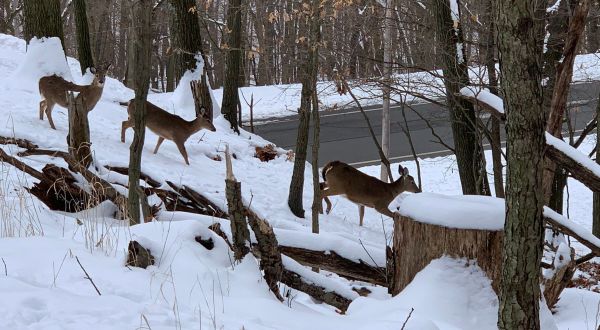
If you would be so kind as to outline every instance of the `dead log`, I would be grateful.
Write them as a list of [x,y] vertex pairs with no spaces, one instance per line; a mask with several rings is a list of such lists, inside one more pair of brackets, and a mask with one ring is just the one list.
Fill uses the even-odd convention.
[[563,225],[557,221],[549,217],[545,217],[545,222],[556,230],[564,234],[572,237],[576,239],[580,243],[590,249],[595,256],[600,256],[600,247],[589,241],[578,234],[571,229]]
[[600,178],[592,171],[550,144],[547,144],[545,155],[555,163],[566,169],[567,171],[571,173],[572,177],[581,182],[594,192],[600,192]]
[[241,191],[241,183],[237,181],[233,174],[231,157],[229,153],[229,147],[226,146],[225,156],[226,160],[226,195],[228,206],[228,211],[231,227],[233,242],[234,258],[238,261],[242,260],[249,251],[250,234],[249,233],[248,226],[244,212],[244,208]]
[[38,147],[39,146],[27,140],[11,137],[4,137],[0,136],[0,144],[4,144],[5,145],[9,144],[13,144],[18,146],[22,148],[30,150],[31,149],[37,149]]
[[192,202],[195,208],[201,209],[204,214],[220,218],[227,218],[227,213],[222,210],[215,204],[190,187],[185,185],[180,187],[170,181],[165,181],[174,191],[174,192]]
[[318,300],[326,303],[339,309],[344,314],[352,301],[352,300],[342,296],[334,291],[330,291],[318,285],[311,283],[307,283],[305,279],[300,275],[290,270],[284,268],[282,275],[281,282],[294,289],[301,291]]
[[129,242],[128,249],[128,254],[127,258],[126,265],[136,267],[147,269],[146,268],[151,265],[154,265],[155,260],[153,255],[151,253],[150,249],[144,248],[141,244],[134,240]]
[[401,215],[394,223],[393,247],[394,255],[394,272],[388,291],[393,295],[398,294],[414,279],[415,275],[428,265],[431,261],[446,255],[459,258],[465,258],[471,260],[476,259],[478,264],[491,280],[493,289],[497,292],[501,276],[501,263],[503,232],[486,230],[449,228],[417,221]]
[[[156,180],[155,180],[148,175],[142,172],[140,174],[140,178],[144,181],[150,186],[156,188],[160,187],[161,183]],[[123,175],[128,176],[128,168],[126,167],[109,166],[105,166],[106,169]]]
[[[544,279],[543,282],[544,291],[543,293],[548,307],[552,309],[558,301],[562,292],[569,284],[575,273],[576,264],[574,258],[574,249],[570,247],[570,259],[568,262],[561,260],[564,264],[559,268],[554,270],[553,276],[549,279]],[[557,254],[556,258],[562,258],[563,256]]]
[[305,266],[314,267],[335,273],[350,280],[355,280],[367,282],[383,286],[387,286],[386,271],[385,267],[374,267],[361,261],[357,262],[344,258],[333,251],[318,251],[301,248],[279,245],[279,251],[283,254],[295,260]]
[[254,156],[259,159],[263,162],[267,162],[274,159],[278,156],[278,153],[273,144],[267,144],[266,146],[262,147],[255,147],[255,154]]
[[78,185],[76,180],[69,170],[48,163],[42,170],[42,176],[39,182],[34,184],[28,191],[35,196],[42,202],[52,210],[68,212],[78,212],[93,207],[107,199],[102,196],[92,196]]
[[37,170],[32,167],[9,155],[2,149],[0,147],[0,161],[13,165],[13,166],[39,180],[43,180],[43,174]]
[[40,155],[44,155],[52,157],[62,157],[72,170],[79,173],[88,181],[90,188],[94,193],[96,195],[111,201],[119,208],[121,215],[128,214],[126,213],[127,205],[127,198],[117,191],[113,186],[90,171],[67,152],[39,149],[32,149],[19,153],[19,156]]

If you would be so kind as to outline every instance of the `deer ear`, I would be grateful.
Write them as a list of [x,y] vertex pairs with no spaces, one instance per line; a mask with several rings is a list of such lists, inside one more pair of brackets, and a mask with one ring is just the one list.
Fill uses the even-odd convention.
[[92,74],[96,74],[96,68],[94,67],[92,67],[89,69]]
[[112,63],[110,63],[106,65],[105,70],[107,71],[112,67]]
[[398,170],[400,175],[403,176],[408,175],[408,168],[404,167],[401,166],[403,165],[399,165]]

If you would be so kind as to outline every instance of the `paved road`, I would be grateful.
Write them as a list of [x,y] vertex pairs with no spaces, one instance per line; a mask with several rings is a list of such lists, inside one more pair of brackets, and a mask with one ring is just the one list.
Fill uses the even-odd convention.
[[[319,162],[321,167],[330,160],[339,160],[356,165],[367,165],[379,163],[379,157],[362,114],[355,107],[321,114],[321,123]],[[406,123],[403,118],[400,106],[395,105],[391,107],[391,161],[412,159],[411,149],[403,129],[408,125],[417,154],[421,157],[430,157],[441,156],[449,154],[448,150],[432,135],[431,130],[407,105],[405,109]],[[600,86],[600,82],[572,84],[569,98],[570,106],[578,107],[574,120],[574,126],[580,131],[594,116]],[[255,132],[283,148],[294,149],[297,135],[298,116],[292,116],[268,121],[255,127]],[[419,104],[411,104],[410,107],[421,114],[428,121],[445,143],[452,146],[453,142],[447,110],[443,107],[429,102]],[[365,107],[366,113],[377,135],[381,133],[381,107]],[[312,144],[312,126],[310,135]],[[308,154],[310,160],[310,143]]]

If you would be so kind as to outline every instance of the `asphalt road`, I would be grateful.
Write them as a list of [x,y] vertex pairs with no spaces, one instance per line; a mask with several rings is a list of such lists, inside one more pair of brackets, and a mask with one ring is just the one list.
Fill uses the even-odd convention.
[[[412,159],[412,153],[405,132],[407,124],[413,141],[416,152],[422,158],[447,155],[449,152],[432,133],[426,122],[417,115],[416,111],[429,122],[437,135],[448,145],[453,146],[452,134],[447,109],[438,105],[430,103],[422,103],[405,105],[406,123],[403,118],[400,105],[392,105],[390,113],[391,117],[391,155],[390,159],[394,161]],[[320,127],[321,125],[319,159],[320,167],[332,160],[338,160],[358,166],[370,165],[379,163],[378,154],[363,116],[355,107],[341,110],[321,113]],[[569,106],[576,109],[573,124],[576,130],[582,129],[594,116],[600,88],[600,82],[574,84],[570,87]],[[297,136],[298,116],[291,116],[267,121],[255,124],[255,132],[279,146],[288,149],[295,149],[295,145]],[[381,133],[381,106],[375,107],[364,107],[376,135]],[[312,142],[312,126],[311,128],[308,155],[311,159],[310,145]],[[489,114],[483,113],[485,123]],[[502,136],[504,141],[504,128],[501,128]]]

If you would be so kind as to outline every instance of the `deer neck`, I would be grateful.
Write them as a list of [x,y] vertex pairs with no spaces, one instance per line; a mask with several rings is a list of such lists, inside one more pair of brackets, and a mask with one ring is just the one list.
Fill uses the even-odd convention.
[[190,135],[195,133],[201,130],[202,128],[203,120],[201,117],[197,117],[193,120],[188,122],[189,125]]
[[397,196],[398,195],[404,191],[403,181],[403,177],[401,175],[397,180],[391,183],[388,183],[388,184],[392,189],[393,190],[395,195]]
[[103,85],[99,86],[94,82],[90,86],[80,93],[81,97],[82,97],[85,104],[86,109],[88,112],[92,110],[101,97],[103,90]]

